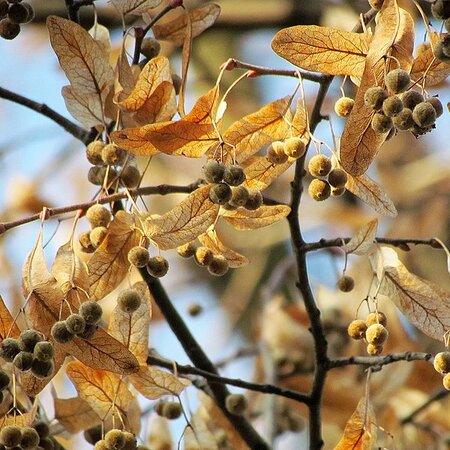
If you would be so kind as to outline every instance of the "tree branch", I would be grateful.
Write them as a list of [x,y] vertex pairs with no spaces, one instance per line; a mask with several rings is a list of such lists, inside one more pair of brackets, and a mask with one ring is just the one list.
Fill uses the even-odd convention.
[[424,403],[414,410],[408,415],[402,419],[400,423],[403,425],[410,423],[418,424],[414,420],[417,415],[424,410],[433,403],[442,399],[449,395],[450,391],[449,391],[444,388],[437,392],[428,399]]

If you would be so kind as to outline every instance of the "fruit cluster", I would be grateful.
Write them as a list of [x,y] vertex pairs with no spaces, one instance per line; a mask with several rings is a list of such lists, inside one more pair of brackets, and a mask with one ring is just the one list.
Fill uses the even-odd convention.
[[44,449],[52,450],[58,448],[58,444],[57,441],[50,437],[50,431],[48,425],[44,422],[39,421],[34,423],[32,427],[21,427],[13,425],[4,426],[0,431],[0,443],[3,448],[13,448],[18,450],[22,449],[25,450]]
[[4,370],[0,369],[0,405],[3,401],[4,397],[3,391],[6,390],[9,386],[11,381],[9,376]]
[[179,402],[162,400],[155,404],[154,410],[157,414],[170,420],[176,419],[180,417],[182,413],[182,408]]
[[82,251],[88,253],[92,253],[100,246],[107,234],[107,229],[112,217],[111,213],[104,205],[96,204],[90,207],[86,212],[86,217],[90,223],[91,229],[90,231],[81,233],[79,237],[79,241]]
[[335,196],[341,196],[345,191],[345,185],[347,181],[347,175],[345,171],[337,167],[333,168],[332,160],[323,154],[319,154],[312,157],[308,164],[308,172],[314,177],[308,188],[309,195],[316,201],[322,201],[327,199],[330,195]]
[[177,247],[177,251],[180,256],[184,258],[189,258],[194,257],[195,262],[201,267],[206,267],[209,273],[216,276],[223,276],[229,271],[229,265],[227,259],[222,255],[218,254],[214,254],[214,252],[205,246],[199,246],[193,241]]
[[149,252],[147,248],[143,246],[134,246],[128,253],[128,260],[130,264],[138,268],[141,268],[145,267],[150,275],[156,278],[162,277],[166,275],[169,269],[169,263],[167,259],[161,256],[157,256],[151,257]]
[[387,321],[385,314],[380,311],[369,313],[365,321],[360,319],[354,320],[348,325],[348,334],[352,339],[359,340],[364,339],[367,343],[367,353],[373,356],[381,354],[383,346],[387,339],[389,334],[386,327]]
[[97,326],[102,316],[102,308],[96,301],[91,300],[83,302],[80,306],[79,312],[70,314],[65,320],[55,322],[51,329],[51,333],[56,342],[63,344],[72,340],[75,336],[87,340],[91,338],[97,329]]
[[104,184],[108,185],[118,179],[123,186],[129,188],[134,188],[139,184],[141,177],[139,170],[135,166],[130,164],[130,158],[127,158],[127,153],[115,144],[112,143],[106,144],[99,139],[90,143],[86,148],[86,156],[88,160],[94,166],[89,169],[88,175],[88,179],[92,184],[100,186]]
[[371,123],[371,127],[375,132],[380,134],[389,133],[387,139],[393,136],[397,130],[402,131],[411,131],[416,137],[422,135],[435,128],[435,121],[443,112],[443,106],[437,97],[430,97],[425,99],[421,93],[410,89],[410,85],[411,81],[408,72],[402,69],[394,69],[386,74],[384,82],[385,82],[386,89],[379,86],[369,88],[365,93],[364,98],[364,102],[367,107],[375,111]]
[[112,429],[106,433],[102,440],[101,426],[98,426],[85,431],[84,435],[87,441],[93,444],[95,450],[142,450],[147,447],[138,445],[134,434],[130,432],[117,429]]
[[20,0],[0,0],[0,37],[8,40],[12,40],[19,35],[21,29],[20,25],[25,24],[33,20],[34,16],[34,11],[32,7],[29,3],[23,2]]
[[[437,19],[443,21],[443,27],[446,29],[447,33],[450,33],[450,2],[447,0],[437,0],[432,4],[431,9],[432,15]],[[442,61],[450,62],[450,35],[446,34],[434,47],[433,52],[436,58]]]
[[435,355],[433,364],[436,371],[441,374],[444,375],[443,380],[443,385],[445,389],[450,391],[450,354],[449,350],[444,352],[441,352]]
[[290,137],[283,141],[274,141],[269,147],[267,151],[266,158],[273,164],[282,164],[288,161],[289,158],[293,159],[297,159],[304,155],[306,151],[306,144],[305,140],[299,137]]
[[[12,362],[15,367],[21,371],[26,371],[31,370],[32,374],[39,378],[45,378],[53,374],[54,368],[54,360],[53,362],[54,350],[52,342],[44,340],[42,334],[35,330],[31,329],[27,329],[22,331],[17,339],[13,338],[7,338],[3,340],[0,349],[0,355],[5,361]],[[6,382],[6,377],[3,381]]]

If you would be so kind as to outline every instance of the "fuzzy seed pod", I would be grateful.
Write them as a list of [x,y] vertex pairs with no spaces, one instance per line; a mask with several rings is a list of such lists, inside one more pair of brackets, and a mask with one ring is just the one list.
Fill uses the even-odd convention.
[[330,186],[327,181],[319,179],[313,179],[310,183],[308,188],[308,192],[312,199],[316,201],[323,201],[327,199],[331,194],[331,190]]
[[387,324],[387,319],[384,313],[380,311],[376,312],[369,313],[367,317],[365,322],[368,328],[369,326],[376,324],[380,324],[384,326],[388,325]]
[[31,370],[32,374],[38,378],[46,378],[52,375],[54,370],[54,365],[53,360],[45,361],[41,361],[37,359],[33,359],[31,367]]
[[82,338],[80,339],[88,340],[93,337],[98,327],[96,324],[87,324],[85,329],[83,333],[78,334],[77,337]]
[[177,95],[179,95],[182,83],[182,79],[178,74],[172,73],[171,75],[173,87],[174,87],[175,93]]
[[141,297],[137,290],[133,289],[127,289],[122,291],[119,295],[117,299],[117,303],[120,309],[125,312],[129,313],[133,313],[135,311],[140,307],[141,303]]
[[10,378],[9,376],[4,370],[0,369],[0,391],[2,391],[8,387],[10,383]]
[[446,374],[450,372],[450,352],[448,351],[444,351],[446,352],[441,352],[437,354],[436,355],[433,363],[434,367],[437,372],[442,374]]
[[40,341],[42,342],[38,342],[34,348],[33,357],[39,360],[43,361],[47,361],[52,359],[54,355],[54,347],[52,343],[47,341]]
[[169,269],[169,265],[168,261],[164,257],[158,256],[150,258],[150,259],[147,265],[147,270],[150,275],[154,277],[158,278],[162,277],[166,275]]
[[366,323],[362,320],[357,319],[359,320],[353,320],[349,325],[347,330],[348,334],[352,339],[359,340],[363,339],[365,337],[365,333],[367,329]]
[[403,93],[401,98],[403,103],[404,108],[408,108],[412,111],[416,105],[424,101],[424,97],[423,96],[420,92],[412,90],[410,90],[404,93]]
[[195,317],[199,315],[203,310],[202,306],[201,305],[197,303],[192,303],[194,304],[189,305],[187,312],[191,317]]
[[100,424],[88,429],[83,432],[83,435],[85,439],[89,444],[94,445],[100,440],[102,439],[102,425]]
[[88,144],[86,148],[86,157],[89,162],[94,165],[99,165],[103,163],[102,156],[101,156],[105,143],[99,140],[97,140]]
[[67,330],[71,333],[75,335],[77,335],[82,334],[85,330],[86,326],[86,322],[84,318],[79,314],[73,313],[75,314],[70,314],[66,319],[65,321]]
[[120,174],[120,179],[124,186],[130,189],[135,188],[139,185],[141,179],[141,175],[137,167],[130,165],[126,165],[128,166],[124,167]]
[[0,0],[0,19],[1,19],[5,18],[7,14],[9,9],[9,5],[7,1],[5,0]]
[[347,174],[344,170],[337,168],[331,170],[328,176],[328,182],[333,188],[342,187],[347,183],[348,178]]
[[122,433],[124,438],[124,445],[121,450],[135,450],[136,448],[137,443],[135,435],[127,431],[123,431]]
[[145,38],[142,42],[141,48],[140,50],[141,54],[145,56],[146,58],[151,59],[159,55],[161,48],[160,42],[153,38]]
[[1,37],[7,40],[11,40],[15,38],[20,32],[20,25],[11,21],[8,17],[1,20],[0,21],[0,37]]
[[100,439],[102,440],[97,441],[94,446],[94,450],[110,450],[106,443],[104,439]]
[[446,390],[450,391],[450,374],[446,374],[443,378],[443,386]]
[[241,394],[231,394],[226,397],[225,401],[225,405],[228,412],[235,415],[242,415],[246,410],[248,406],[248,402],[245,396]]
[[228,262],[224,256],[220,255],[214,255],[213,259],[212,260],[208,266],[208,270],[210,274],[217,276],[222,276],[227,273],[229,269],[229,265]]
[[51,329],[51,334],[55,341],[62,344],[66,343],[73,339],[74,335],[68,330],[66,326],[66,322],[63,320],[64,321],[59,321],[54,324]]
[[41,334],[37,331],[32,329],[22,330],[18,339],[19,347],[22,351],[33,352],[35,345],[43,339]]
[[126,158],[126,152],[120,148],[116,144],[110,143],[112,144],[107,144],[103,147],[102,152],[102,159],[105,164],[110,165],[122,165]]
[[219,183],[223,180],[223,176],[225,171],[225,165],[221,162],[214,160],[209,160],[203,167],[203,171],[205,179],[208,183]]
[[194,241],[192,241],[177,247],[177,252],[181,257],[186,258],[191,258],[195,253],[197,247]]
[[231,199],[232,195],[232,191],[229,185],[225,183],[219,183],[212,186],[209,192],[209,197],[212,202],[219,205],[222,205],[226,203]]
[[382,353],[383,349],[383,346],[381,345],[377,345],[370,343],[367,346],[366,350],[368,354],[372,356],[376,356]]
[[107,227],[111,220],[112,216],[110,210],[104,206],[100,204],[95,204],[88,208],[86,212],[86,216],[92,228],[99,227]]
[[431,104],[435,110],[436,112],[436,116],[437,118],[441,116],[443,113],[443,106],[440,100],[436,97],[431,97],[427,99],[426,102]]
[[393,117],[399,114],[403,109],[403,103],[401,99],[397,96],[389,96],[383,103],[382,110],[385,115],[389,117]]
[[108,231],[106,227],[102,226],[100,226],[92,229],[89,236],[92,244],[94,248],[99,248],[106,236]]
[[285,147],[283,142],[281,141],[276,141],[271,144],[267,151],[266,157],[269,162],[273,164],[281,164],[285,163],[288,159],[288,155],[285,152]]
[[340,291],[345,292],[349,292],[353,290],[354,288],[354,279],[350,276],[346,275],[342,275],[337,282],[337,286]]
[[350,114],[352,110],[354,105],[354,101],[352,98],[346,97],[341,97],[341,98],[337,100],[334,106],[334,109],[337,115],[341,117],[348,117]]
[[95,249],[92,244],[90,240],[90,232],[84,232],[80,234],[78,239],[81,247],[81,250],[86,253],[91,253],[95,251]]
[[225,170],[223,176],[223,181],[231,186],[239,186],[245,181],[246,177],[244,170],[239,164],[231,164],[225,166]]
[[104,440],[108,449],[113,450],[121,450],[123,447],[125,443],[125,439],[122,431],[118,429],[112,429],[106,433]]
[[284,141],[284,151],[288,157],[292,158],[297,159],[301,157],[305,154],[306,150],[306,146],[305,142],[302,138],[298,137],[290,137]]
[[103,311],[101,306],[97,302],[90,300],[92,301],[86,301],[81,304],[79,309],[79,313],[85,320],[87,325],[93,325],[98,323],[101,319]]
[[433,48],[433,53],[435,57],[439,60],[445,62],[449,62],[450,60],[450,56],[446,53],[449,53],[444,44],[444,41],[439,41]]
[[24,427],[21,431],[21,438],[20,447],[24,450],[32,450],[34,449],[38,446],[40,438],[39,435],[35,429],[30,427]]
[[13,425],[7,425],[0,430],[0,443],[8,447],[14,447],[20,445],[22,435],[20,427]]
[[8,18],[13,22],[19,24],[26,23],[30,21],[34,14],[32,6],[25,2],[21,2],[23,3],[14,4],[9,7],[8,14]]
[[369,5],[374,9],[376,10],[380,10],[384,2],[384,0],[368,0]]
[[373,344],[379,346],[383,345],[386,341],[388,337],[388,331],[383,325],[379,324],[373,324],[367,328],[365,336],[368,343]]
[[196,262],[199,266],[204,267],[208,266],[212,261],[214,257],[214,255],[212,251],[208,248],[203,246],[201,246],[196,249],[194,257]]
[[247,188],[246,187],[241,185],[236,187],[232,189],[232,196],[229,202],[230,205],[236,207],[241,207],[245,205],[248,200],[249,196],[249,192]]
[[249,196],[247,201],[244,206],[246,209],[251,210],[257,210],[263,203],[263,197],[260,191],[256,190],[253,190],[249,191]]
[[311,175],[315,177],[323,177],[328,175],[332,169],[332,163],[330,158],[323,154],[314,155],[310,160],[308,164],[308,170]]
[[343,195],[346,191],[345,185],[340,187],[331,187],[331,196],[335,197],[339,197]]
[[43,439],[49,436],[50,432],[49,427],[47,423],[43,421],[36,421],[38,422],[34,422],[32,426],[37,432],[40,438]]
[[395,94],[397,94],[405,91],[408,89],[410,82],[410,77],[407,71],[399,68],[390,71],[385,78],[385,83],[388,89]]
[[379,87],[370,87],[365,93],[364,98],[364,102],[367,107],[372,109],[376,111],[380,110],[382,106],[384,101],[388,96],[387,92],[383,88]]
[[226,203],[222,205],[221,205],[223,209],[230,211],[236,210],[239,208],[230,202],[232,201]]
[[445,20],[449,18],[450,16],[450,2],[447,0],[437,0],[432,4],[431,9],[432,14],[436,19],[441,20]]
[[160,401],[154,405],[154,409],[155,413],[159,415],[159,416],[163,416],[163,409],[166,402],[167,401],[162,400]]
[[412,115],[414,121],[419,127],[424,128],[428,127],[434,124],[436,117],[436,111],[430,103],[426,102],[420,102],[414,109]]
[[5,361],[12,362],[15,356],[20,353],[20,348],[18,340],[13,338],[6,338],[2,341],[0,349],[0,357],[2,357]]
[[18,368],[21,371],[26,371],[30,369],[32,364],[33,358],[33,354],[30,352],[25,351],[21,351],[14,357],[13,362],[14,366]]
[[176,419],[180,417],[182,413],[182,409],[180,404],[178,402],[168,401],[164,403],[162,409],[162,416],[170,420]]
[[129,263],[135,267],[140,268],[144,267],[148,264],[150,257],[150,255],[148,249],[144,247],[139,246],[135,246],[129,250],[129,251],[127,256]]
[[393,122],[391,117],[388,117],[383,114],[379,113],[375,113],[373,117],[372,116],[371,126],[373,130],[377,133],[381,134],[389,132],[390,130],[393,126]]
[[412,115],[412,110],[408,108],[404,108],[399,114],[392,118],[393,122],[393,123],[399,130],[404,131],[408,130],[414,126],[414,123]]

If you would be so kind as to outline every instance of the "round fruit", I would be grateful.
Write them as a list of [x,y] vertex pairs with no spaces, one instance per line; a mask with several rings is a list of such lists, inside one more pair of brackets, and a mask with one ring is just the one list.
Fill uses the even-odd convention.
[[20,32],[20,25],[11,21],[8,17],[1,20],[0,21],[0,36],[5,39],[10,40],[14,39]]
[[135,246],[129,250],[127,257],[128,257],[128,261],[134,266],[138,268],[141,268],[146,266],[150,258],[150,255],[148,249],[144,247],[139,246]]
[[408,130],[409,129],[414,126],[414,122],[412,116],[412,110],[408,108],[404,108],[401,112],[394,117],[393,118],[393,123],[399,130],[404,131]]
[[42,361],[47,361],[52,359],[54,355],[54,348],[52,343],[47,341],[42,341],[37,343],[34,349],[33,356],[35,358]]
[[112,429],[105,434],[104,440],[108,449],[113,450],[118,450],[122,449],[125,443],[125,438],[122,431],[118,429]]
[[228,412],[235,415],[242,415],[246,410],[248,406],[248,402],[245,396],[241,394],[231,394],[226,397],[225,401],[225,405]]
[[55,450],[55,442],[57,442],[49,437],[48,437],[40,440],[39,445],[40,448],[38,449],[42,448],[44,450]]
[[97,441],[94,446],[94,450],[110,450],[107,445],[105,441],[106,440],[100,439],[102,440]]
[[92,184],[100,186],[105,182],[107,186],[113,182],[113,181],[117,179],[117,171],[110,167],[108,168],[104,166],[99,166],[97,165],[90,168],[88,172],[88,179]]
[[367,327],[365,321],[357,319],[358,320],[353,320],[349,325],[347,330],[348,334],[352,339],[359,340],[363,339],[365,337],[365,333],[367,329]]
[[22,435],[20,427],[13,425],[9,425],[4,427],[0,431],[0,442],[7,447],[14,447],[20,445]]
[[434,17],[439,20],[445,20],[449,18],[450,16],[450,2],[447,0],[437,0],[432,4],[431,9],[431,11]]
[[95,251],[95,249],[92,244],[90,240],[90,232],[84,232],[79,235],[79,241],[81,248],[82,251],[86,253],[91,253]]
[[247,201],[244,206],[246,209],[251,210],[257,210],[263,203],[263,197],[260,191],[256,190],[251,190],[253,191],[249,191],[249,196]]
[[271,144],[267,151],[267,155],[266,156],[268,161],[273,164],[281,164],[285,163],[288,159],[288,155],[285,152],[284,143],[280,141],[276,141]]
[[25,23],[29,22],[33,18],[34,14],[32,7],[27,3],[23,2],[23,3],[14,4],[9,7],[8,14],[8,18],[13,22],[18,24]]
[[23,330],[20,334],[19,339],[18,337],[19,346],[22,351],[33,352],[36,344],[42,340],[42,335],[37,331],[32,329]]
[[410,82],[410,77],[407,71],[399,68],[390,71],[385,78],[385,83],[388,89],[395,94],[397,94],[405,91],[408,89]]
[[382,106],[384,101],[388,96],[387,92],[383,88],[379,87],[371,87],[365,92],[364,97],[364,102],[367,107],[372,109],[376,111],[380,110]]
[[401,99],[397,96],[389,96],[383,103],[382,109],[384,114],[389,117],[393,117],[399,114],[403,109],[403,103]]
[[339,197],[343,195],[346,191],[345,185],[340,187],[331,187],[331,196],[335,197]]
[[388,337],[388,332],[386,328],[381,324],[373,324],[368,327],[366,331],[365,337],[368,343],[373,345],[380,346],[384,344]]
[[337,282],[337,286],[340,291],[345,292],[349,292],[353,290],[354,288],[354,279],[350,276],[346,275],[342,275]]
[[9,9],[9,5],[7,1],[5,0],[0,0],[0,19],[3,19],[7,14]]
[[424,128],[433,125],[436,119],[436,111],[430,103],[426,102],[422,102],[415,106],[412,115],[414,121],[419,127]]
[[384,0],[368,0],[369,4],[372,8],[376,10],[380,10],[384,2]]
[[169,269],[169,265],[168,261],[164,257],[158,256],[154,257],[151,257],[147,265],[147,270],[150,275],[154,277],[158,278],[162,277],[166,275]]
[[102,150],[102,159],[105,164],[110,165],[119,165],[123,164],[126,158],[126,153],[119,147],[115,144],[111,143],[105,145]]
[[314,155],[310,160],[308,164],[308,170],[311,175],[315,177],[323,177],[328,175],[332,168],[332,164],[331,159],[326,156],[322,154]]
[[96,248],[100,247],[106,236],[108,231],[106,227],[102,226],[99,226],[92,229],[89,236],[92,244],[94,248]]
[[412,111],[416,105],[424,101],[423,95],[417,91],[411,90],[410,90],[402,94],[401,98],[404,106],[404,108],[408,108]]
[[450,391],[450,374],[446,374],[443,378],[443,386],[446,390]]
[[128,166],[124,167],[120,174],[120,179],[125,187],[132,189],[138,186],[141,180],[141,175],[137,167],[130,165],[126,165]]
[[352,98],[346,97],[341,97],[341,98],[337,100],[334,106],[334,109],[337,115],[341,117],[348,117],[350,114],[352,110],[354,105],[354,101]]
[[214,257],[214,255],[212,251],[208,248],[204,246],[201,246],[196,249],[194,257],[196,262],[199,266],[205,267],[209,265],[212,261]]
[[88,208],[86,212],[86,217],[90,224],[91,228],[102,227],[107,227],[111,220],[112,216],[110,210],[104,206],[99,204],[95,204]]
[[229,202],[229,204],[233,207],[244,207],[247,202],[249,197],[249,193],[248,189],[244,186],[241,185],[236,187],[232,189],[232,196]]
[[239,186],[245,181],[246,177],[244,170],[239,164],[231,164],[225,166],[225,170],[223,176],[223,181],[231,186]]
[[74,335],[67,329],[65,321],[58,321],[52,326],[51,333],[52,337],[54,338],[56,342],[63,344],[68,342],[73,339]]
[[330,186],[327,181],[319,179],[313,179],[310,183],[308,188],[308,192],[312,199],[316,201],[324,201],[330,196],[331,190]]
[[441,352],[437,354],[435,356],[433,364],[436,371],[442,374],[446,374],[450,372],[450,351],[445,351],[447,352]]
[[219,183],[222,181],[225,170],[225,165],[221,162],[214,160],[209,160],[203,167],[204,176],[206,181],[210,183]]
[[140,51],[146,58],[151,59],[155,57],[160,53],[161,47],[160,42],[153,38],[145,38],[142,42]]
[[166,402],[164,401],[160,401],[154,405],[154,412],[160,416],[164,415],[163,414],[163,409]]
[[0,349],[0,355],[5,361],[12,362],[15,356],[20,352],[20,348],[18,340],[13,338],[6,338],[2,341]]
[[105,143],[99,140],[95,140],[88,144],[86,148],[86,157],[89,162],[94,165],[99,165],[103,163],[102,157],[101,154],[103,149],[105,145]]
[[436,97],[431,97],[427,99],[426,102],[431,104],[435,110],[436,112],[436,117],[440,117],[443,113],[443,106],[440,100]]
[[232,191],[229,185],[225,183],[219,183],[212,186],[209,192],[209,197],[212,202],[216,204],[222,205],[226,203],[231,199],[232,195]]
[[372,118],[371,124],[372,128],[375,132],[380,134],[387,133],[393,127],[393,123],[392,118],[388,117],[383,114],[379,113],[375,113],[373,117]]
[[182,84],[182,79],[178,74],[172,73],[171,75],[173,87],[174,87],[175,93],[177,95],[179,94]]
[[30,427],[26,427],[22,429],[21,433],[22,433],[20,445],[21,446],[23,450],[30,450],[34,449],[38,446],[40,438],[39,435],[35,429]]
[[88,324],[85,329],[84,332],[77,335],[79,338],[87,340],[91,338],[94,334],[97,329],[98,328],[96,324]]
[[126,431],[123,431],[122,433],[125,441],[124,445],[121,450],[135,450],[136,448],[137,443],[136,438],[134,434]]
[[38,421],[34,423],[33,423],[32,427],[35,429],[40,437],[41,438],[45,438],[49,436],[50,432],[49,427],[47,423],[42,421]]
[[9,376],[4,370],[0,369],[0,391],[2,391],[8,387],[10,383],[10,378]]
[[197,247],[194,241],[192,241],[177,247],[177,252],[181,257],[186,258],[191,258],[195,253]]
[[17,354],[13,360],[13,363],[15,367],[22,371],[26,371],[30,369],[32,365],[33,358],[33,354],[30,352],[22,351]]
[[220,255],[215,255],[212,260],[208,266],[208,271],[213,275],[218,276],[222,276],[227,273],[229,269],[229,265],[228,262],[224,256]]
[[333,188],[345,186],[347,182],[348,178],[347,173],[343,170],[338,168],[334,168],[336,169],[331,170],[328,176],[328,182]]
[[290,137],[284,141],[284,151],[288,157],[294,158],[296,159],[301,157],[305,154],[306,150],[306,146],[305,142],[302,138],[298,137]]
[[187,311],[190,316],[195,317],[199,315],[203,310],[202,306],[201,305],[197,303],[192,303],[194,304],[189,305],[188,310],[189,311]]
[[76,314],[71,314],[66,318],[65,322],[67,330],[71,333],[75,335],[77,335],[82,334],[85,330],[86,326],[86,322],[82,315],[78,314],[74,313]]
[[368,354],[372,356],[376,356],[382,353],[383,347],[382,345],[377,345],[370,343],[369,343],[366,350]]
[[79,309],[79,313],[85,320],[87,325],[92,325],[97,324],[100,320],[103,312],[101,306],[97,302],[93,301],[87,301],[82,303]]
[[176,419],[180,417],[182,413],[182,409],[180,404],[177,402],[176,402],[169,401],[165,402],[162,408],[162,416],[165,417],[170,420]]
[[46,378],[52,375],[52,374],[54,370],[54,365],[53,360],[45,361],[41,361],[37,359],[33,359],[31,367],[31,372],[38,378]]
[[83,432],[83,435],[86,441],[91,444],[94,445],[99,441],[102,439],[102,425],[100,424],[88,429]]
[[380,324],[386,327],[387,323],[387,319],[384,313],[380,311],[376,312],[369,313],[367,317],[365,322],[367,326],[368,327],[369,327],[374,324]]
[[141,303],[141,297],[137,290],[133,289],[126,289],[121,292],[118,297],[117,300],[118,305],[121,310],[127,313],[132,313],[140,307]]

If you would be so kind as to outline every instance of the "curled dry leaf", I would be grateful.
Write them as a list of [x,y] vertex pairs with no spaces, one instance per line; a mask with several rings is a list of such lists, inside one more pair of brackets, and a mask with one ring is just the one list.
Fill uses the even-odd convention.
[[250,230],[267,226],[276,222],[287,216],[291,211],[290,207],[283,205],[276,205],[274,206],[264,205],[253,211],[247,210],[244,208],[239,208],[234,211],[224,211],[223,218],[237,230]]
[[[381,283],[380,293],[387,295],[412,324],[431,338],[442,340],[444,335],[450,328],[450,293],[435,284],[425,280],[408,271],[398,258],[397,253],[391,248],[382,246],[372,260],[372,264],[377,270],[377,275]],[[380,266],[383,270],[380,274]]]
[[119,13],[125,16],[126,14],[140,15],[150,9],[157,7],[161,2],[161,0],[111,0],[111,2],[117,9]]
[[213,25],[217,19],[220,13],[220,9],[219,5],[213,3],[209,3],[200,7],[192,9],[189,13],[189,18],[184,14],[183,14],[169,22],[161,24],[159,23],[152,28],[155,38],[161,40],[168,40],[177,45],[183,44],[189,21],[190,21],[192,28],[192,38],[194,38]]
[[334,450],[372,450],[376,442],[377,432],[374,413],[371,405],[366,397],[360,398],[360,400],[354,412],[345,426],[344,433]]
[[385,56],[389,55],[396,58],[403,69],[409,71],[411,67],[414,42],[414,24],[410,14],[398,6],[396,0],[385,0],[381,10],[378,14],[379,18],[366,60],[361,82],[357,92],[353,108],[349,116],[341,139],[340,150],[340,158],[343,168],[354,177],[363,174],[367,169],[385,140],[387,133],[375,133],[371,126],[371,122],[374,112],[364,104],[364,95],[368,88],[375,86],[383,86],[385,71],[395,64],[392,59],[385,62]]
[[378,224],[378,220],[374,219],[360,228],[347,244],[346,244],[341,248],[347,253],[352,253],[356,255],[363,255],[367,254],[374,244],[374,241],[376,234]]
[[61,399],[54,396],[54,401],[55,417],[62,426],[70,433],[77,433],[101,423],[101,420],[99,416],[86,401],[80,397],[76,397],[64,399]]
[[149,399],[156,399],[169,394],[178,395],[191,383],[187,380],[181,379],[170,373],[154,367],[145,365],[140,367],[138,372],[129,376],[129,380],[138,391],[145,397]]
[[202,245],[210,249],[215,254],[219,254],[226,258],[230,268],[235,268],[244,266],[248,264],[248,259],[244,256],[225,246],[220,240],[215,230],[208,230],[207,232],[197,237]]
[[276,34],[272,41],[272,49],[280,56],[302,69],[334,75],[346,75],[360,77],[364,69],[365,59],[369,46],[370,38],[366,34],[350,32],[327,27],[312,26],[295,26],[283,29]]
[[209,193],[211,186],[207,185],[200,188],[191,193],[189,196],[173,209],[160,217],[147,219],[145,230],[147,236],[162,250],[171,249],[191,241],[204,232],[215,222],[219,211],[219,206],[212,203],[209,197]]
[[391,217],[397,217],[397,211],[394,204],[381,187],[374,181],[366,175],[354,176],[348,175],[348,180],[346,184],[346,188],[377,212],[380,214]]
[[246,180],[243,184],[251,189],[262,191],[264,190],[292,165],[295,161],[289,160],[281,164],[273,164],[264,156],[250,156],[245,163],[246,167],[245,168]]
[[134,216],[123,211],[119,211],[115,216],[109,226],[107,234],[100,247],[98,247],[89,261],[88,265],[90,288],[90,296],[92,300],[99,300],[116,288],[123,279],[127,273],[130,265],[127,256],[130,249],[138,244],[140,236],[135,228]]
[[7,337],[12,337],[17,338],[20,334],[20,330],[14,320],[11,314],[5,304],[3,299],[0,294],[0,342]]

